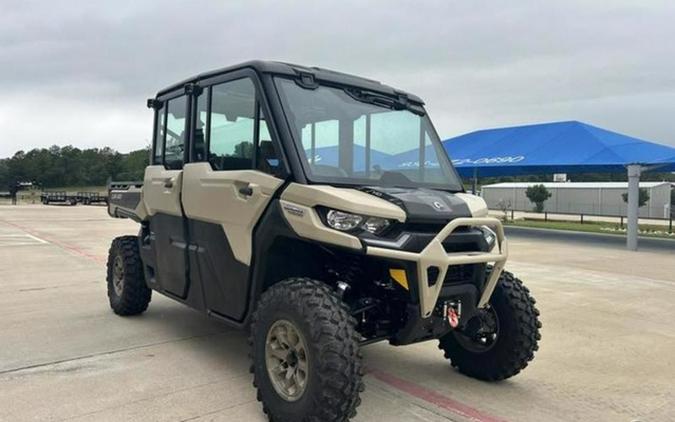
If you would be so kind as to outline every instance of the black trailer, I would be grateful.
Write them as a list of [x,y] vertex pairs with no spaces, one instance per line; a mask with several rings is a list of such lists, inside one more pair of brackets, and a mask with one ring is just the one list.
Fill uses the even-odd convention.
[[40,197],[41,203],[46,205],[53,204],[61,203],[62,204],[75,205],[79,202],[77,196],[72,195],[68,195],[65,191],[43,191]]
[[108,201],[108,196],[102,195],[98,192],[77,192],[76,197],[78,202],[85,205],[98,204],[103,204],[107,205]]

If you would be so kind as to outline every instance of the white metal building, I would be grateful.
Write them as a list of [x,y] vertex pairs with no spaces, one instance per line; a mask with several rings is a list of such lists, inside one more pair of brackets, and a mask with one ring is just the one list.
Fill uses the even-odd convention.
[[[552,213],[565,213],[610,216],[626,216],[627,204],[623,201],[622,194],[627,193],[629,183],[625,182],[543,183],[527,183],[501,183],[482,186],[482,196],[490,209],[501,209],[500,201],[510,205],[510,209],[518,211],[532,211],[534,206],[525,195],[525,191],[529,186],[542,184],[553,194],[545,203],[545,210]],[[648,190],[650,198],[646,205],[640,208],[639,216],[643,218],[668,218],[671,205],[671,190],[674,186],[669,182],[640,182],[640,187]]]

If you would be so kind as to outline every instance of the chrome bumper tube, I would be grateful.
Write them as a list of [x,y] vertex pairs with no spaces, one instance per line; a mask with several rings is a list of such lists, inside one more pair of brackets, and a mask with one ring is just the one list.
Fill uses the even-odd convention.
[[[416,253],[384,248],[367,246],[367,255],[415,262],[417,266],[417,275],[421,318],[428,318],[432,313],[436,305],[449,266],[455,265],[489,263],[493,263],[493,268],[482,292],[477,307],[481,308],[487,305],[508,257],[508,245],[501,222],[495,218],[484,217],[486,218],[457,218],[448,223],[420,253]],[[497,245],[489,252],[469,252],[447,253],[442,244],[457,228],[468,226],[488,226],[497,234]],[[428,281],[427,270],[431,267],[437,267],[439,271],[436,283],[430,286]]]

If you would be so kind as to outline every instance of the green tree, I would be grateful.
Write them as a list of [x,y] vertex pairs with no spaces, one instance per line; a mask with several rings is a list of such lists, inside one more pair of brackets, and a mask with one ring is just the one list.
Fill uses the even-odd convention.
[[526,191],[526,195],[529,200],[534,204],[535,204],[534,211],[540,213],[544,211],[544,202],[549,199],[552,195],[546,188],[542,183],[537,185],[533,185],[528,187]]
[[[650,197],[648,190],[644,188],[640,188],[639,191],[639,196],[638,201],[639,207],[643,207],[649,201]],[[628,193],[623,193],[622,196],[624,202],[628,204]]]
[[235,144],[234,152],[234,156],[242,158],[249,158],[253,156],[253,144],[250,142],[242,142],[236,145]]
[[145,167],[149,166],[150,148],[145,148],[137,151],[133,151],[123,156],[122,165],[122,172],[117,174],[117,180],[123,181],[132,181],[143,180]]
[[9,184],[19,181],[34,182],[44,188],[86,186],[104,186],[108,179],[117,180],[142,180],[145,168],[148,164],[149,148],[131,152],[127,154],[122,154],[108,147],[101,148],[81,149],[69,145],[61,147],[55,145],[48,148],[37,148],[27,152],[19,151],[10,158],[0,159],[0,191],[6,190]]

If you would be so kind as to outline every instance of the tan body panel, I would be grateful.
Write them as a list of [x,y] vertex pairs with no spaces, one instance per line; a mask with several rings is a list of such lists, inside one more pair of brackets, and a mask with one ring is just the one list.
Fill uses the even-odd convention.
[[148,213],[143,197],[142,186],[141,188],[137,188],[141,191],[141,199],[139,203],[134,211],[135,215],[139,218],[140,221],[144,221],[148,218]]
[[320,205],[335,209],[364,215],[381,217],[397,220],[401,222],[405,221],[406,215],[403,209],[385,200],[370,194],[356,190],[352,188],[341,188],[325,185],[304,185],[292,183],[283,191],[282,199],[289,202],[310,207]]
[[473,217],[480,218],[488,216],[488,208],[486,203],[483,198],[479,197],[480,196],[464,193],[455,193],[455,196],[463,200],[467,205]]
[[[119,218],[131,218],[138,222],[144,221],[148,218],[148,213],[143,198],[143,190],[142,186],[135,186],[134,184],[130,184],[126,189],[111,189],[109,192],[108,211],[109,215]],[[116,203],[118,199],[126,195],[132,195],[137,194],[140,198],[135,208],[132,208]]]
[[148,215],[152,216],[158,212],[175,216],[182,216],[181,204],[180,202],[181,196],[182,170],[167,170],[161,165],[147,166],[145,171],[142,200]]
[[284,191],[281,196],[282,209],[285,217],[295,232],[305,238],[354,249],[361,249],[361,241],[355,236],[326,227],[319,217],[314,207],[318,205],[343,211],[371,216],[375,216],[393,219],[403,222],[406,217],[405,212],[397,206],[370,194],[349,188],[340,188],[324,185],[303,185],[292,183]]
[[325,226],[314,208],[283,200],[281,200],[281,205],[284,216],[291,226],[294,231],[300,236],[305,238],[336,245],[354,249],[361,249],[361,241],[355,236],[335,230]]
[[[252,250],[253,228],[259,219],[274,193],[284,181],[259,171],[251,170],[221,171],[214,171],[209,163],[187,163],[183,170],[183,201],[185,213],[188,218],[212,223],[220,224],[223,228],[235,258],[246,265],[250,265]],[[253,194],[249,196],[243,195],[238,190],[246,187],[252,188]]]

